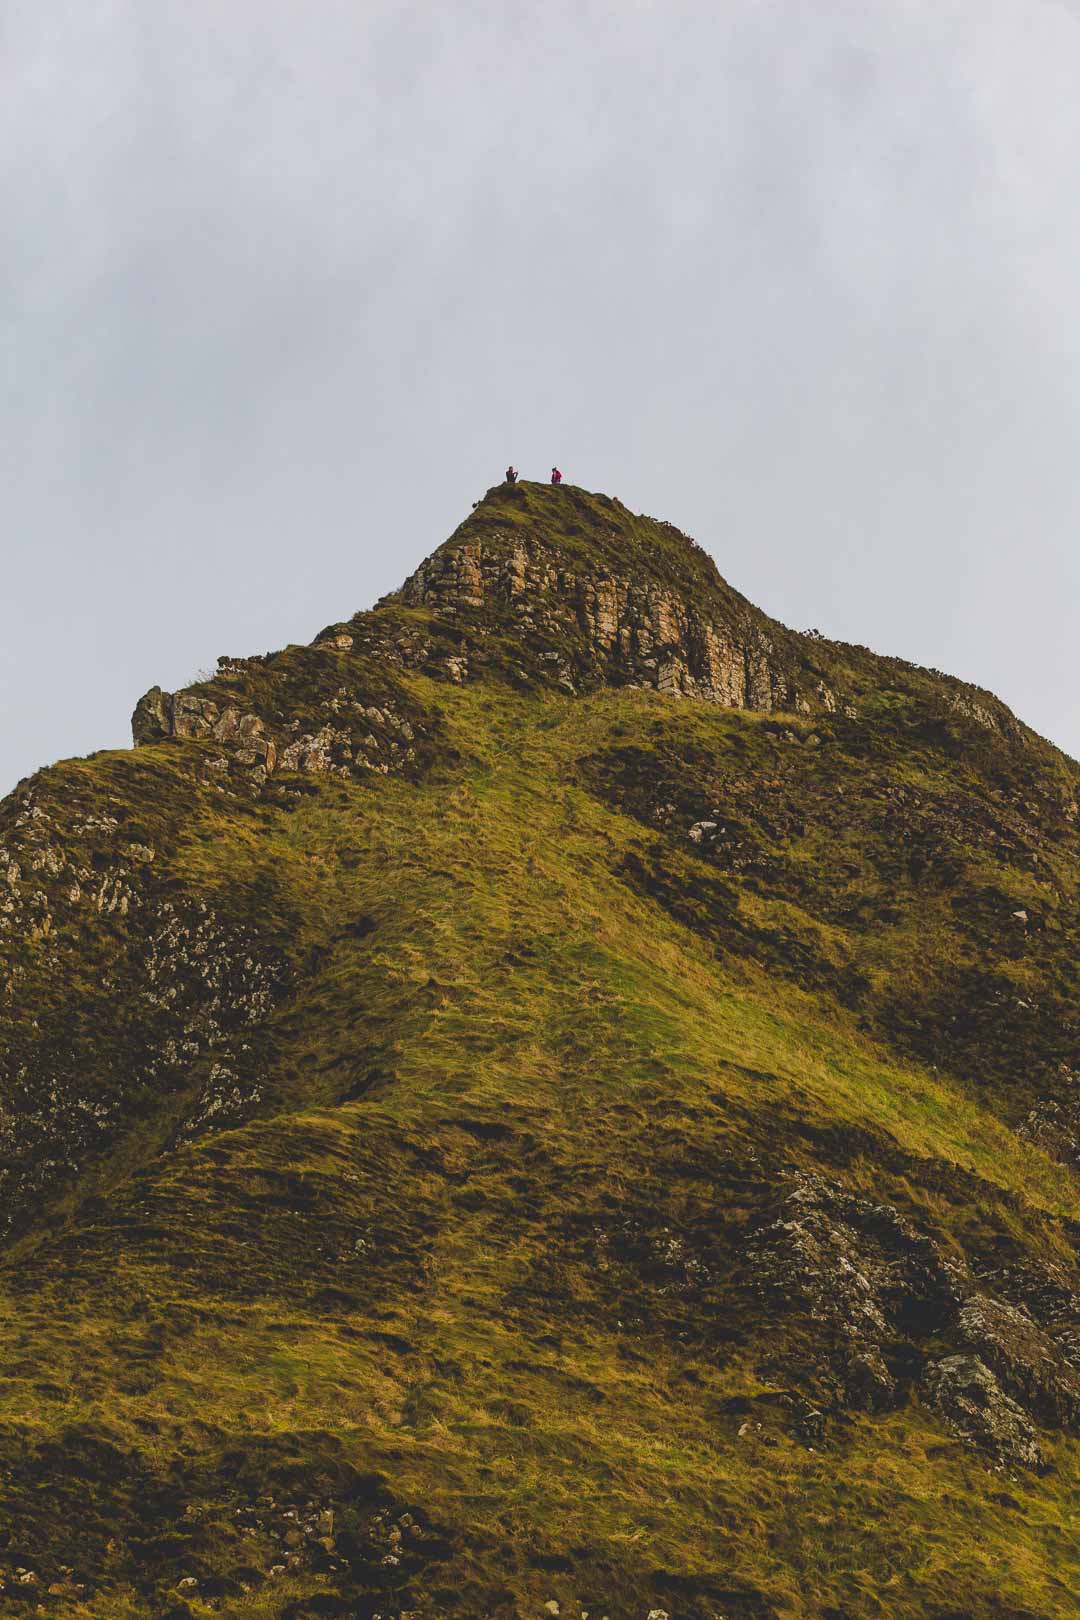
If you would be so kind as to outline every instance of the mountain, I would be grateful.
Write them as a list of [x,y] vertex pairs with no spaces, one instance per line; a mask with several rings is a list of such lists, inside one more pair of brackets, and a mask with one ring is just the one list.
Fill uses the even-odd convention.
[[935,671],[782,627],[741,597],[679,531],[584,490],[526,484],[493,489],[399,592],[301,645],[264,657],[222,658],[212,679],[137,704],[133,749],[62,763],[23,782],[0,808],[0,1209],[5,1237],[0,1334],[0,1613],[181,1620],[189,1616],[649,1620],[1047,1620],[1080,1612],[1080,1011],[1077,996],[1080,769],[986,693]]

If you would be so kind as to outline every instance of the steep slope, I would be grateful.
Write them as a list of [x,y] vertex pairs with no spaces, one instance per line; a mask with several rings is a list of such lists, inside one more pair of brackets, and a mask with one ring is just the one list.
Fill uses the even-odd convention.
[[1080,1600],[1080,1261],[1077,766],[1026,730],[996,699],[934,672],[785,630],[740,598],[685,536],[583,490],[498,488],[393,598],[281,654],[222,662],[213,681],[142,699],[133,721],[137,750],[59,765],[21,785],[0,810],[4,1304],[0,1325],[0,1612],[116,1616],[509,1616],[712,1617],[1073,1615]]

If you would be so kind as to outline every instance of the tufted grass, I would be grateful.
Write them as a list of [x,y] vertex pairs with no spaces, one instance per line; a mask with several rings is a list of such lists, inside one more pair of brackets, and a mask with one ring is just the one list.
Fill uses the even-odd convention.
[[[0,1313],[0,1460],[9,1483],[0,1518],[11,1556],[90,1575],[84,1599],[54,1598],[46,1610],[94,1619],[167,1613],[167,1585],[186,1571],[270,1566],[277,1544],[235,1531],[236,1450],[265,1493],[282,1495],[280,1456],[293,1458],[312,1495],[335,1496],[335,1470],[375,1473],[446,1532],[450,1556],[414,1581],[415,1612],[540,1615],[542,1603],[634,1620],[661,1606],[676,1616],[1064,1616],[1077,1612],[1079,1444],[1057,1435],[1045,1478],[993,1473],[915,1399],[896,1413],[846,1415],[813,1450],[784,1422],[775,1328],[732,1274],[705,1319],[688,1325],[668,1296],[610,1297],[581,1256],[614,1209],[677,1226],[688,1210],[713,1206],[734,1229],[776,1164],[812,1169],[931,1221],[960,1248],[987,1231],[1033,1255],[1069,1257],[1080,1212],[1077,1181],[1013,1131],[1001,1095],[961,1069],[915,1062],[875,1023],[777,963],[722,945],[625,874],[664,855],[692,904],[703,903],[709,868],[600,792],[582,762],[611,747],[654,749],[658,727],[716,758],[741,745],[755,768],[777,722],[628,691],[574,701],[487,684],[454,691],[408,676],[417,703],[441,710],[454,759],[420,781],[311,782],[296,803],[237,804],[188,791],[183,822],[157,825],[155,803],[182,789],[169,746],[67,766],[66,792],[145,794],[147,834],[171,842],[167,881],[286,951],[303,990],[276,1009],[264,1034],[264,1101],[256,1118],[162,1156],[163,1116],[140,1118],[106,1179],[71,1195],[52,1234],[24,1247]],[[804,911],[795,898],[746,890],[739,916],[808,939],[834,965],[853,954],[870,981],[918,990],[930,964],[956,950],[952,915],[931,892],[888,927],[861,935]],[[213,1602],[185,1596],[189,1614],[274,1619],[336,1587],[307,1570]],[[61,1506],[27,1484],[28,1456],[47,1441],[74,1455],[91,1440],[105,1448],[99,1475],[65,1476]],[[159,1515],[177,1546],[157,1552],[152,1596],[138,1503],[147,1479],[168,1481]],[[933,754],[908,760],[904,781],[925,791],[948,769]],[[812,830],[799,858],[818,878],[838,852]],[[1010,868],[1011,897],[1031,895],[1029,875]]]

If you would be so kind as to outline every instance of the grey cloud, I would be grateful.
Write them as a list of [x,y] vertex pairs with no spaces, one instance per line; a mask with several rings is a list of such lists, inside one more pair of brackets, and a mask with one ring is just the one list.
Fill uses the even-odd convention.
[[176,0],[9,0],[0,23],[0,189],[6,238],[0,265],[0,432],[7,632],[0,647],[0,788],[52,757],[125,742],[127,711],[148,684],[178,684],[217,656],[300,640],[392,587],[458,520],[510,457],[540,476],[555,458],[573,478],[695,532],[735,584],[780,617],[950,669],[990,686],[1061,745],[1080,752],[1073,642],[1077,582],[1080,219],[1076,199],[1078,21],[1069,6],[1026,0],[735,0],[725,7],[602,0],[535,5]]

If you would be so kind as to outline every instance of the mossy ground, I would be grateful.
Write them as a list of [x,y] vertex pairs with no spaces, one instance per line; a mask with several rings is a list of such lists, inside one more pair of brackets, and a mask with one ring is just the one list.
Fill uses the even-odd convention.
[[[227,802],[188,792],[166,855],[168,892],[197,894],[227,922],[252,925],[288,957],[294,987],[261,1029],[259,1117],[163,1154],[154,1112],[127,1137],[121,1169],[63,1207],[66,1225],[24,1248],[6,1276],[0,1327],[0,1554],[9,1569],[1,1605],[81,1616],[379,1614],[540,1616],[543,1603],[635,1620],[660,1607],[674,1616],[1068,1616],[1080,1608],[1079,1440],[1055,1434],[1046,1476],[995,1473],[913,1395],[895,1412],[837,1414],[813,1445],[796,1428],[812,1324],[768,1314],[738,1256],[745,1223],[776,1200],[777,1173],[803,1167],[915,1215],[966,1253],[1075,1257],[1080,1184],[1012,1130],[1009,1072],[978,1075],[954,1044],[932,1068],[891,1009],[908,996],[920,1028],[929,965],[955,963],[957,928],[974,938],[972,966],[1067,989],[1077,921],[1068,852],[964,867],[962,890],[875,868],[890,832],[863,819],[875,787],[873,748],[839,722],[821,748],[777,739],[810,726],[629,692],[574,700],[486,683],[458,690],[403,675],[419,706],[442,715],[449,763],[420,780],[310,781],[295,802]],[[759,864],[749,878],[650,818],[643,792],[668,803],[663,761],[694,815],[722,788]],[[982,789],[933,737],[898,764],[883,734],[880,781],[923,795]],[[315,1502],[337,1510],[338,1551],[273,1575],[283,1506]],[[170,744],[68,768],[98,796],[170,773],[179,750]],[[990,890],[1046,914],[1049,956],[1011,961],[1009,924],[978,900]],[[376,1508],[423,1524],[411,1555],[385,1554]],[[857,803],[842,827],[815,813],[844,784]],[[768,832],[768,793],[732,789],[734,778],[779,782]],[[787,801],[808,805],[801,838],[776,817]],[[673,1233],[696,1265],[664,1258]],[[15,1566],[39,1576],[20,1591]]]

